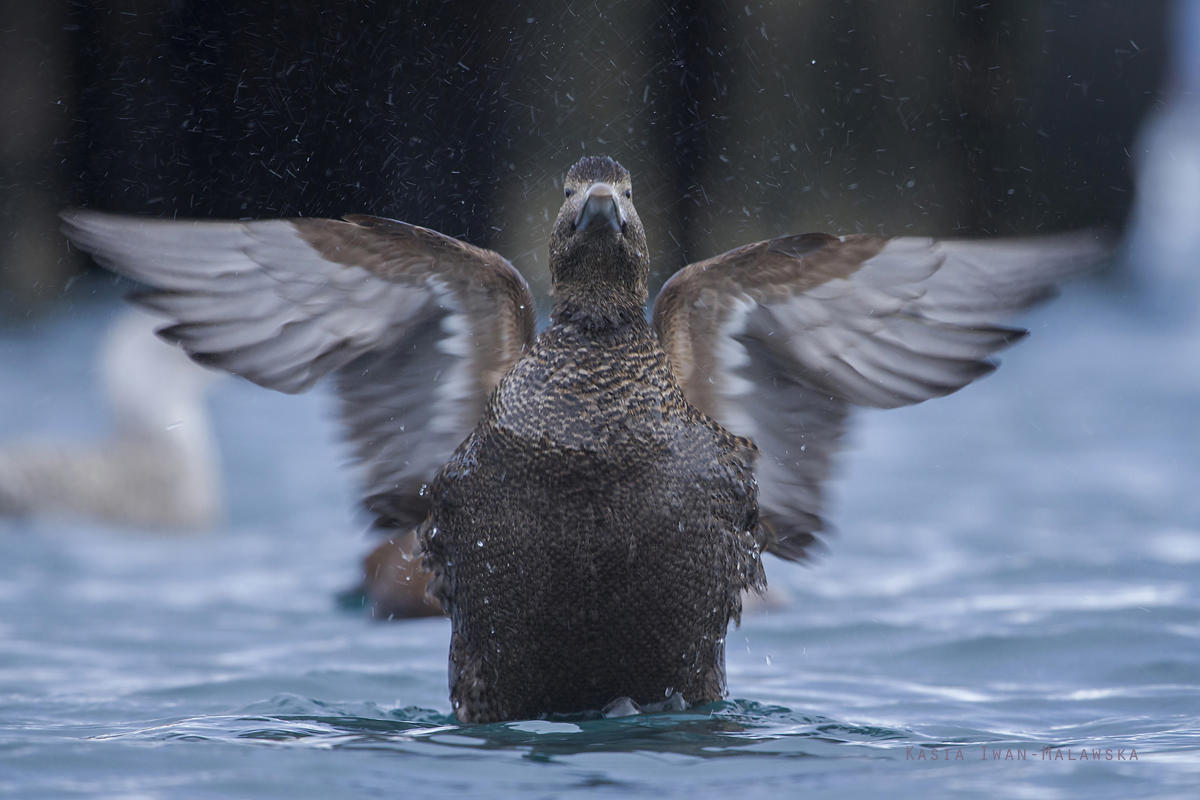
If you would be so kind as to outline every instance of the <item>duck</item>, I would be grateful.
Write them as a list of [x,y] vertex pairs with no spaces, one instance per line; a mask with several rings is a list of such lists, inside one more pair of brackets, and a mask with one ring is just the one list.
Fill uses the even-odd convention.
[[96,443],[33,441],[10,444],[0,450],[0,517],[88,520],[166,533],[205,531],[217,526],[224,516],[224,490],[205,396],[225,376],[198,366],[179,349],[153,335],[162,319],[136,308],[127,308],[115,318],[103,337],[97,363],[115,428],[108,440]]
[[499,254],[412,224],[364,215],[236,222],[154,220],[72,208],[62,213],[65,235],[102,265],[149,287],[136,302],[167,320],[158,333],[198,362],[282,392],[299,393],[332,375],[374,525],[406,535],[427,576],[427,592],[450,617],[449,690],[455,716],[467,724],[609,710],[683,708],[720,700],[726,692],[724,653],[728,626],[739,624],[743,593],[765,590],[763,556],[803,561],[825,531],[822,490],[852,407],[894,408],[949,394],[996,369],[991,355],[1024,338],[1026,331],[1000,324],[1005,317],[1053,294],[1056,284],[1101,263],[1109,248],[1096,232],[979,241],[814,233],[778,236],[685,266],[664,284],[647,314],[650,255],[628,171],[610,157],[586,156],[569,169],[549,244],[552,308],[545,330],[536,331],[533,296],[519,272]]

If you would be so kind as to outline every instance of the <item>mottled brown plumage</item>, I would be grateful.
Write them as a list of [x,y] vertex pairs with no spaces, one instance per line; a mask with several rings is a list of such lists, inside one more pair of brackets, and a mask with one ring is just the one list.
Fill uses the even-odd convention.
[[451,616],[450,692],[459,720],[488,721],[596,709],[624,697],[643,705],[714,701],[724,692],[724,638],[729,621],[738,619],[741,591],[763,587],[760,552],[801,559],[823,526],[821,490],[851,405],[891,408],[950,393],[996,367],[987,357],[1025,335],[997,321],[1051,292],[1055,282],[1093,266],[1106,250],[1092,233],[988,243],[805,234],[756,243],[684,268],[666,283],[646,321],[647,247],[626,171],[608,158],[585,158],[571,169],[550,246],[554,304],[550,327],[534,340],[532,302],[523,279],[502,257],[415,226],[369,217],[229,223],[147,221],[83,211],[64,211],[65,233],[105,265],[154,287],[141,301],[173,322],[161,332],[198,360],[286,392],[304,391],[325,374],[334,373],[346,424],[364,469],[366,503],[382,526],[402,529],[368,561],[367,588],[379,602],[424,613],[404,588],[424,578],[409,567],[403,532],[418,524],[431,591]]
[[[555,304],[549,327],[497,387],[479,424],[432,486],[433,509],[421,532],[427,563],[435,574],[435,593],[452,616],[451,699],[460,721],[481,722],[598,709],[624,696],[640,704],[662,702],[676,693],[687,703],[715,701],[724,693],[723,643],[727,623],[740,613],[740,592],[761,585],[752,443],[733,436],[686,402],[658,340],[643,314],[648,266],[644,234],[629,196],[630,176],[608,159],[583,160],[566,176],[566,200],[553,231],[550,249]],[[596,204],[607,216],[577,227]]]

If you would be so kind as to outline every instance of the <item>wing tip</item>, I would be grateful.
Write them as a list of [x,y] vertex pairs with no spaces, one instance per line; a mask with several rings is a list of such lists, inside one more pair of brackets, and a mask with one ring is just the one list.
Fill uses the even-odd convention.
[[82,242],[94,229],[94,225],[88,223],[95,221],[96,217],[102,213],[78,207],[69,206],[59,211],[58,216],[62,223],[59,227],[59,231],[73,244],[86,250],[86,246]]

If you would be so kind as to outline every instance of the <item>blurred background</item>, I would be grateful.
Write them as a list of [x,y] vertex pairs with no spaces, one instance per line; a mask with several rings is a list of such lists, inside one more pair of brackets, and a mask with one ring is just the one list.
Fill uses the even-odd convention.
[[[812,230],[970,237],[1029,235],[1092,226],[1124,230],[1134,205],[1137,131],[1167,110],[1189,68],[1167,79],[1171,7],[1166,0],[1138,3],[1049,0],[973,4],[954,0],[821,0],[810,2],[417,3],[146,0],[3,2],[0,21],[0,326],[25,335],[104,286],[111,299],[114,282],[57,233],[57,212],[68,204],[161,217],[248,219],[369,213],[405,220],[502,251],[524,272],[545,310],[547,241],[567,168],[584,154],[610,154],[631,170],[651,249],[653,290],[679,267],[752,241]],[[206,384],[181,366],[170,375],[193,389],[170,396],[155,390],[171,356],[147,342],[119,376],[112,357],[98,356],[96,367],[121,428],[102,449],[0,452],[0,513],[33,513],[52,506],[77,514],[206,528],[221,518],[222,489],[201,395]],[[1159,232],[1138,247],[1144,273],[1179,260],[1155,255]],[[1179,201],[1145,212],[1146,226],[1165,225]],[[1174,163],[1154,172],[1164,198],[1181,170]],[[1124,265],[1108,278],[1122,292],[1138,287]],[[1161,291],[1157,305],[1187,315],[1176,294]],[[163,415],[189,420],[185,429],[163,434]],[[1187,204],[1169,227],[1192,231]],[[185,464],[175,471],[137,466],[149,462]]]
[[609,154],[631,169],[659,283],[686,263],[765,237],[809,230],[967,236],[1030,234],[1099,224],[1122,227],[1134,201],[1131,156],[1140,121],[1164,102],[1168,0],[1016,0],[999,4],[952,0],[804,0],[800,2],[362,2],[163,0],[3,1],[0,11],[0,287],[10,316],[55,304],[70,279],[90,267],[57,236],[55,213],[67,204],[168,217],[257,218],[368,213],[402,219],[505,252],[542,292],[546,291],[545,241],[560,200],[557,184],[571,163],[586,154]]
[[[927,796],[998,797],[1193,797],[1200,768],[1200,220],[1200,0],[879,0],[359,3],[307,0],[0,0],[0,755],[0,793],[42,797],[299,797],[420,791],[423,796],[781,796]],[[784,604],[747,617],[727,641],[731,702],[715,722],[702,715],[548,728],[488,725],[448,735],[445,618],[380,625],[335,607],[333,595],[358,581],[367,541],[329,390],[285,397],[234,379],[218,383],[149,335],[153,324],[124,312],[125,286],[65,246],[54,215],[67,204],[162,217],[241,218],[368,213],[394,217],[500,250],[528,277],[545,313],[546,245],[567,168],[583,154],[610,154],[629,168],[652,252],[652,291],[681,265],[769,236],[817,230],[966,237],[1018,236],[1103,225],[1121,234],[1121,254],[1106,272],[1065,286],[1061,299],[1014,320],[1034,333],[994,375],[944,400],[857,417],[830,489],[830,556],[807,568],[770,559],[766,569]],[[1138,747],[1146,764],[938,766],[937,778],[905,763],[905,749],[946,745]],[[208,530],[205,536],[144,536],[184,528]]]

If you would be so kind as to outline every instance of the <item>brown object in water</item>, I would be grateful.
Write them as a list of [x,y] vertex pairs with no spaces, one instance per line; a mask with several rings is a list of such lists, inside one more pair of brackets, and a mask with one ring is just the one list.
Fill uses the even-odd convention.
[[445,615],[440,603],[426,591],[432,573],[423,567],[421,557],[416,554],[417,540],[414,530],[391,537],[380,544],[365,557],[363,563],[363,579],[359,590],[365,596],[373,617],[383,620],[390,620]]

